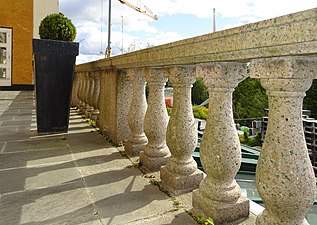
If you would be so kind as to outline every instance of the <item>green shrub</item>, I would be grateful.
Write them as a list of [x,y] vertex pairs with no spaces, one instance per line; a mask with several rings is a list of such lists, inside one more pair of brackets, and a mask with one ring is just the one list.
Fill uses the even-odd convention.
[[39,34],[41,39],[59,40],[64,41],[74,41],[76,36],[76,29],[71,20],[66,17],[63,14],[59,13],[61,14],[52,14],[47,16],[41,21],[39,29]]
[[253,138],[249,137],[249,134],[246,132],[244,132],[244,135],[239,136],[240,142],[240,143],[251,147],[258,146],[262,146],[261,133],[256,133],[255,137]]
[[195,118],[200,119],[207,120],[208,118],[208,108],[207,108],[203,106],[195,109],[195,107],[194,105],[193,107],[195,110],[193,112]]

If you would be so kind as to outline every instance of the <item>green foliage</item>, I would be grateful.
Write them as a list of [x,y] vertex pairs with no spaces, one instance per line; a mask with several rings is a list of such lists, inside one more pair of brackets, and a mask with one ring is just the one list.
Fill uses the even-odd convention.
[[312,110],[311,111],[311,117],[316,118],[317,120],[317,80],[314,80],[312,85],[310,89],[306,92],[306,97],[304,99],[304,109]]
[[194,219],[197,223],[197,224],[206,225],[214,225],[213,219],[210,217],[206,219],[205,217],[201,216],[195,216],[192,212],[186,211],[186,213]]
[[192,104],[194,104],[198,105],[207,100],[209,95],[208,94],[208,90],[206,86],[205,86],[202,78],[198,78],[194,84],[192,88],[192,97],[191,95],[192,100]]
[[240,83],[234,92],[233,97],[233,108],[234,118],[240,119],[243,118],[260,118],[264,116],[264,109],[268,107],[268,99],[264,89],[261,85],[259,80],[249,77]]
[[[241,82],[235,90],[233,97],[233,106],[234,118],[240,119],[243,118],[261,118],[264,114],[264,109],[268,107],[268,99],[264,89],[261,85],[259,79],[248,78]],[[192,90],[192,103],[197,105],[208,99],[208,89],[204,84],[202,79],[198,78],[194,84]],[[196,112],[194,117],[201,118],[207,118],[206,115],[200,115],[199,116],[200,112]]]
[[[200,119],[207,120],[208,116],[208,108],[207,108],[203,106],[201,107],[200,107],[194,110],[193,113],[195,118]],[[192,107],[195,108],[195,107],[196,106]]]
[[239,136],[240,142],[242,144],[247,145],[251,147],[258,146],[262,146],[261,133],[257,133],[255,137],[253,138],[249,137],[248,133],[246,132],[245,131],[243,136]]
[[171,107],[166,107],[168,115],[170,116],[172,109]]
[[64,41],[74,41],[76,36],[76,29],[71,20],[66,17],[63,14],[59,13],[61,14],[52,14],[47,16],[41,21],[39,29],[39,34],[41,39],[59,40]]

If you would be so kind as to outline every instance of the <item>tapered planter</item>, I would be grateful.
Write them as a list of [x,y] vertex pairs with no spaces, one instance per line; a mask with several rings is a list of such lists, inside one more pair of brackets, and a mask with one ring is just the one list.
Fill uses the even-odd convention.
[[72,89],[72,84],[76,57],[79,52],[79,43],[73,42],[51,40],[39,39],[33,39],[34,70],[35,76],[36,109],[37,121],[37,129],[38,133],[56,133],[67,132],[68,130],[70,107],[70,101]]

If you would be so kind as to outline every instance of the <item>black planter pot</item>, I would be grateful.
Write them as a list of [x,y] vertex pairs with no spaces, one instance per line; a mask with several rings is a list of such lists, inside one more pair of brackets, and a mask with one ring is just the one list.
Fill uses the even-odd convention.
[[76,57],[79,52],[79,43],[72,42],[38,39],[33,39],[34,68],[35,78],[36,107],[37,123],[37,127],[38,133],[56,133],[67,132],[68,130],[70,107],[70,101],[72,89],[72,84]]

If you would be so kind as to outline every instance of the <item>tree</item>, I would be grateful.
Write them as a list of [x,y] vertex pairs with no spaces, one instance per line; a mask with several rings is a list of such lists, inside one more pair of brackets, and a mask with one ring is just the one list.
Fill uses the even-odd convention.
[[264,109],[268,107],[268,99],[264,89],[261,85],[259,80],[252,78],[248,77],[248,78],[241,82],[239,84],[235,90],[233,96],[233,106],[234,118],[238,119],[247,118],[260,118],[264,116]]
[[209,95],[208,94],[208,90],[206,86],[205,86],[202,78],[198,78],[194,84],[192,88],[192,104],[197,105],[201,104],[203,102],[208,99]]

